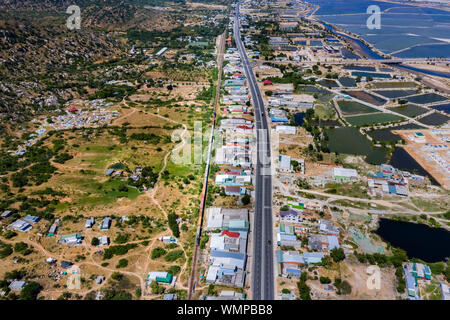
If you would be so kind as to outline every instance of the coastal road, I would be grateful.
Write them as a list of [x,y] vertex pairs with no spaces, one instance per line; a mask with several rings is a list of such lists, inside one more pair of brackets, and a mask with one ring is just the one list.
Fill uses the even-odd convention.
[[257,81],[241,40],[239,16],[239,2],[236,6],[234,26],[234,36],[237,48],[240,54],[242,63],[246,76],[252,99],[254,110],[257,135],[257,161],[255,167],[255,206],[253,224],[253,238],[252,273],[252,280],[251,287],[253,300],[274,300],[274,269],[273,240],[272,203],[271,151],[270,148],[270,139],[267,119],[263,101]]

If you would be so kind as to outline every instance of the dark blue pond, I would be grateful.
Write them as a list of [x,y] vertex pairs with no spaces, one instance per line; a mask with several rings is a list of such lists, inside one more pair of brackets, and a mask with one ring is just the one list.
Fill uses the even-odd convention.
[[444,261],[448,257],[450,257],[450,232],[442,228],[431,228],[426,225],[408,222],[396,221],[382,218],[379,222],[379,226],[375,233],[393,246],[393,247],[400,248],[406,251],[408,258],[417,258],[430,263]]
[[411,157],[407,151],[400,147],[396,147],[393,153],[389,164],[398,169],[411,172],[412,173],[416,173],[420,175],[429,177],[431,183],[435,185],[440,185],[420,164],[415,161],[413,157]]
[[298,126],[302,126],[302,125],[304,121],[304,119],[306,115],[306,113],[296,113],[295,115],[294,113],[294,118],[295,122]]

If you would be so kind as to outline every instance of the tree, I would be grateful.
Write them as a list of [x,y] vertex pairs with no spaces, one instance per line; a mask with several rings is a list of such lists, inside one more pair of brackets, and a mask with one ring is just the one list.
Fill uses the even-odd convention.
[[42,289],[42,287],[39,283],[35,282],[28,282],[21,291],[19,297],[20,300],[36,300],[37,297],[39,293]]
[[339,262],[345,259],[345,254],[343,249],[341,248],[335,248],[330,251],[330,255],[333,259],[335,262]]
[[96,246],[100,245],[99,244],[99,241],[97,237],[93,237],[91,241],[91,245]]
[[242,197],[242,199],[241,200],[243,204],[243,205],[247,205],[249,204],[251,199],[250,195],[246,194]]
[[116,268],[123,268],[128,266],[128,260],[126,259],[120,259],[117,265],[116,264]]

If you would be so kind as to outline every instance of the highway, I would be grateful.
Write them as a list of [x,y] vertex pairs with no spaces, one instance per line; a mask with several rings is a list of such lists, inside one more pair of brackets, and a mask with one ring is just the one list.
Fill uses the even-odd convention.
[[273,243],[272,200],[272,189],[270,136],[267,122],[267,118],[262,97],[253,70],[246,53],[241,39],[239,15],[239,2],[236,6],[234,25],[234,36],[237,48],[239,51],[243,67],[245,72],[253,103],[255,117],[257,140],[257,162],[255,166],[255,197],[254,201],[255,205],[252,227],[253,235],[253,251],[252,255],[251,286],[253,300],[274,300],[274,266]]

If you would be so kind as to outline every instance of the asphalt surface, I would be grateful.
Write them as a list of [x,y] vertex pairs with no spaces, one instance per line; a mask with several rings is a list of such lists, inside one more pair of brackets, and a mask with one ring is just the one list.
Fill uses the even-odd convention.
[[234,29],[234,36],[237,48],[240,53],[241,59],[247,79],[248,84],[251,93],[254,110],[257,133],[257,162],[255,170],[255,208],[253,226],[253,251],[252,260],[253,262],[251,287],[253,300],[274,300],[274,274],[273,239],[272,204],[272,187],[271,164],[270,137],[262,96],[251,65],[247,56],[241,39],[239,17],[239,3],[236,7]]

